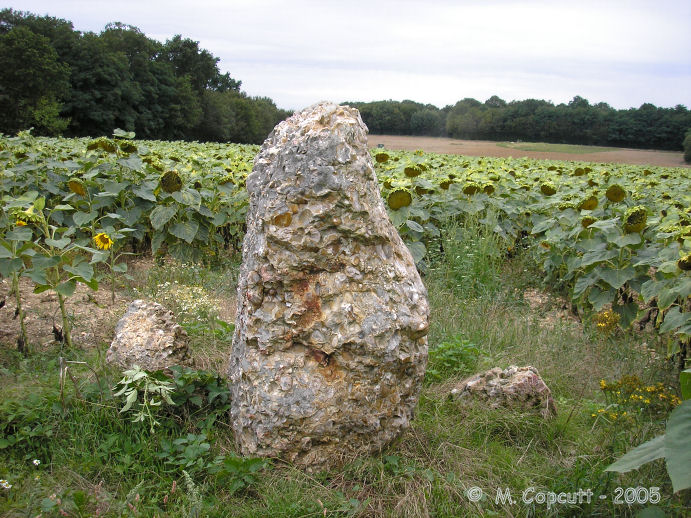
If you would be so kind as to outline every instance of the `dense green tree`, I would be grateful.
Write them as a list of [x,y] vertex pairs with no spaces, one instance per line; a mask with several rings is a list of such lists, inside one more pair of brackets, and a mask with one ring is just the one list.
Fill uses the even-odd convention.
[[59,116],[60,104],[59,100],[68,89],[69,67],[59,61],[57,53],[50,43],[48,38],[35,33],[25,26],[15,26],[0,36],[0,130],[11,133],[33,126],[39,131],[50,134],[60,133],[66,126],[68,121]]

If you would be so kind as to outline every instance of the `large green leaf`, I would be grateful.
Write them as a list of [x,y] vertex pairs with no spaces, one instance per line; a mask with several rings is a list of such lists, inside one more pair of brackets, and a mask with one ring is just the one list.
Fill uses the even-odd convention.
[[64,297],[68,297],[72,295],[76,288],[76,281],[70,280],[60,284],[56,287],[56,291]]
[[617,256],[618,252],[614,250],[592,250],[594,251],[589,251],[584,254],[581,261],[581,266],[586,266],[597,263],[609,260]]
[[18,227],[11,230],[6,233],[4,238],[8,241],[24,242],[32,240],[32,230],[27,227]]
[[172,197],[179,203],[183,205],[197,209],[201,206],[201,196],[199,192],[193,189],[185,188],[184,190],[178,191],[172,193]]
[[624,329],[628,328],[632,322],[636,319],[638,313],[639,307],[635,302],[631,302],[623,305],[613,304],[612,309],[620,316],[619,325]]
[[406,243],[407,246],[410,251],[415,263],[417,263],[423,259],[426,253],[426,248],[424,244],[418,241],[414,242]]
[[580,276],[576,281],[574,287],[573,294],[573,298],[575,299],[581,296],[586,290],[588,288],[593,285],[597,282],[599,278],[597,274],[592,272],[588,275]]
[[588,301],[592,304],[593,310],[597,312],[601,311],[604,306],[612,302],[616,293],[615,291],[610,289],[604,290],[600,289],[598,286],[594,286],[589,293],[588,297]]
[[687,324],[691,323],[691,312],[681,312],[679,308],[675,306],[665,313],[664,320],[660,328],[660,332],[665,333],[670,332]]
[[167,205],[160,205],[155,207],[150,214],[150,219],[152,226],[155,230],[161,229],[177,212],[177,208],[173,205],[165,206]]
[[121,191],[130,185],[130,182],[125,182],[109,181],[104,183],[103,188],[104,191],[111,194],[116,195],[120,194]]
[[675,493],[691,487],[691,399],[683,402],[673,410],[667,423],[664,442],[665,447],[667,470],[672,481],[673,489]]
[[632,267],[628,267],[623,269],[619,269],[603,268],[598,270],[598,274],[601,279],[616,290],[623,286],[626,282],[635,277],[636,273],[635,269]]
[[647,463],[665,457],[665,435],[661,435],[650,440],[627,452],[627,453],[605,469],[605,471],[612,471],[620,473],[625,473],[638,468]]
[[77,226],[81,227],[95,219],[98,215],[98,212],[94,211],[87,212],[89,213],[81,212],[75,212],[72,216],[74,222]]
[[72,240],[68,237],[64,237],[64,238],[56,240],[52,239],[45,239],[45,243],[51,246],[60,250],[61,250],[67,246],[71,241]]
[[169,233],[183,240],[188,243],[191,243],[194,239],[196,235],[199,228],[199,223],[194,220],[176,223],[169,228]]
[[607,240],[621,248],[633,245],[641,244],[642,239],[640,234],[636,232],[628,234],[619,235],[611,239]]
[[88,282],[93,276],[94,272],[92,264],[86,262],[82,262],[75,266],[64,265],[63,269],[69,273],[81,278]]
[[140,185],[133,187],[132,192],[137,196],[142,199],[154,202],[158,201],[157,200],[154,191],[156,189],[158,182],[154,181],[148,181],[144,182]]
[[12,273],[19,272],[25,266],[21,258],[2,258],[0,261],[0,275],[6,278],[10,277]]
[[423,233],[424,233],[424,228],[418,223],[412,220],[407,220],[406,222],[406,226],[410,229],[416,232]]

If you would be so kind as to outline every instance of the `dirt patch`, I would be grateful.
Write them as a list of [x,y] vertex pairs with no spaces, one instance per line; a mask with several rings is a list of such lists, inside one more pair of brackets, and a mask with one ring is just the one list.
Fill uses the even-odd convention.
[[[66,311],[73,318],[72,331],[72,340],[75,347],[86,348],[112,341],[115,324],[125,311],[130,299],[116,292],[115,302],[111,303],[111,292],[105,284],[96,292],[84,285],[78,284],[74,294],[66,299]],[[62,325],[57,295],[52,290],[37,294],[33,293],[34,284],[28,279],[22,278],[19,283],[23,310],[26,314],[25,321],[30,349],[42,348],[55,343],[53,332],[53,323],[60,329]],[[0,309],[0,343],[15,347],[20,327],[19,318],[15,316],[16,308],[15,295],[10,293],[12,282],[8,279],[3,279],[0,283],[0,300],[5,299],[5,306]]]
[[376,147],[380,144],[387,148],[395,150],[415,150],[420,149],[427,152],[473,156],[506,157],[520,158],[525,157],[537,159],[559,160],[604,163],[618,163],[670,167],[691,167],[683,162],[683,152],[647,150],[620,148],[613,151],[602,151],[590,153],[574,153],[527,151],[502,147],[491,141],[483,141],[461,140],[447,138],[379,135],[368,135],[369,147]]
[[[78,284],[74,294],[66,299],[66,310],[72,319],[72,339],[74,346],[80,348],[103,347],[110,344],[113,338],[115,325],[124,314],[129,304],[136,298],[150,298],[130,295],[121,290],[115,292],[115,303],[111,302],[110,285],[105,281],[100,284],[99,290],[94,291],[82,284]],[[53,323],[60,329],[62,325],[57,296],[54,292],[48,291],[38,294],[33,293],[34,285],[29,279],[20,278],[20,290],[23,310],[26,314],[25,323],[31,351],[56,344],[53,332]],[[5,304],[0,310],[0,345],[15,348],[20,331],[19,317],[15,317],[16,307],[15,297],[11,290],[11,279],[1,279],[0,284],[0,301],[4,300]],[[219,318],[227,322],[234,322],[236,309],[236,297],[214,297],[209,298],[213,303]],[[147,270],[154,266],[152,258],[136,258],[128,262],[128,271],[137,279],[144,279]]]

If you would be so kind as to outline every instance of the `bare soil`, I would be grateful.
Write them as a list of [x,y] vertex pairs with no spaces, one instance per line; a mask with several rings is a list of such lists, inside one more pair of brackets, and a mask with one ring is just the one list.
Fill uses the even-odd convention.
[[[94,291],[82,284],[78,284],[75,293],[66,299],[66,308],[68,315],[73,315],[72,332],[72,340],[75,347],[86,348],[110,342],[113,337],[115,323],[125,312],[127,305],[132,301],[116,291],[115,302],[111,304],[111,296],[109,287],[104,282],[98,291]],[[35,350],[44,348],[55,343],[53,332],[53,324],[61,330],[62,324],[57,296],[52,290],[37,294],[33,293],[34,284],[28,279],[22,277],[19,282],[23,310],[25,314],[25,322],[30,349]],[[0,300],[5,299],[5,305],[0,310],[0,345],[14,347],[20,332],[19,318],[15,316],[16,310],[15,295],[11,293],[11,280],[3,279],[0,283]]]
[[[135,298],[120,289],[115,289],[115,302],[111,301],[110,285],[104,280],[96,292],[82,284],[78,284],[74,294],[66,299],[66,309],[72,320],[72,340],[75,347],[82,348],[103,347],[110,344],[114,336],[114,329],[117,322],[125,313],[128,306]],[[56,292],[48,291],[38,294],[33,293],[34,284],[28,278],[20,278],[21,298],[30,350],[40,350],[56,344],[53,328],[53,324],[61,330],[62,324]],[[16,310],[16,297],[11,291],[11,279],[1,279],[0,284],[0,301],[6,301],[0,311],[0,347],[15,348],[20,332],[19,318],[15,316]],[[214,298],[219,318],[227,322],[235,321],[236,301],[235,297],[226,297],[222,299]],[[128,270],[136,279],[144,277],[146,271],[155,265],[150,257],[139,257],[128,260]]]
[[620,148],[613,151],[603,151],[587,153],[542,152],[513,149],[499,146],[496,142],[488,141],[461,140],[448,138],[380,135],[369,135],[369,147],[377,147],[380,143],[386,148],[396,150],[415,150],[420,149],[427,152],[473,156],[506,157],[520,158],[525,157],[537,159],[576,161],[604,163],[618,163],[670,167],[691,167],[683,162],[683,152],[647,150]]

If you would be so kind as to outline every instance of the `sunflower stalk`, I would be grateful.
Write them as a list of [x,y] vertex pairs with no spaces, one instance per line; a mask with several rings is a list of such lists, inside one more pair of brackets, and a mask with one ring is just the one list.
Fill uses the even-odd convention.
[[13,271],[12,280],[12,290],[15,296],[17,314],[19,319],[20,327],[20,336],[17,343],[19,352],[26,356],[28,355],[28,340],[25,322],[25,314],[22,307],[21,295],[19,287],[19,279],[17,273]]

